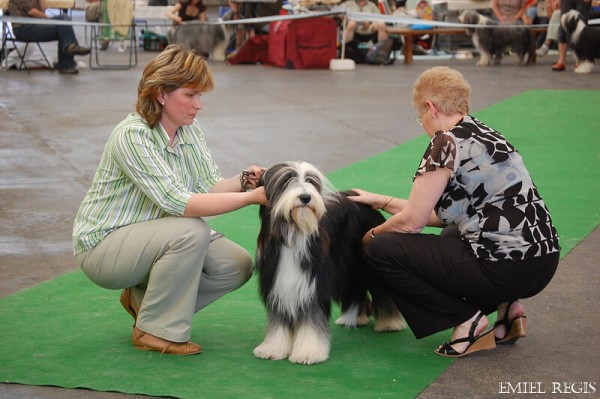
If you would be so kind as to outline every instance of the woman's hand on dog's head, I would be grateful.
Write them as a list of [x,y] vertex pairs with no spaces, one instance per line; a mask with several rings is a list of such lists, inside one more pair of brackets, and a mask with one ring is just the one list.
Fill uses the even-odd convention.
[[380,203],[381,198],[386,198],[380,195],[372,193],[361,189],[351,189],[357,194],[353,196],[348,196],[349,199],[355,202],[362,203],[370,206],[374,209],[380,209]]
[[248,192],[252,197],[252,203],[255,204],[266,206],[268,206],[268,201],[267,199],[265,190],[263,186],[260,186]]

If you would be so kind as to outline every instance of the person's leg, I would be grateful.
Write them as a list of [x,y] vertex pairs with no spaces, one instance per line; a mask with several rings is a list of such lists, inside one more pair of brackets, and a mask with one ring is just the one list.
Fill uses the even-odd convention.
[[557,62],[553,65],[552,69],[555,71],[561,71],[565,70],[566,66],[566,59],[568,47],[568,43],[559,42],[558,45],[559,58]]
[[185,342],[190,339],[192,318],[194,314],[204,262],[210,239],[210,229],[202,219],[168,217],[151,221],[138,223],[122,227],[109,234],[100,244],[76,258],[82,270],[93,282],[102,287],[110,289],[118,289],[130,287],[136,303],[140,305],[136,326],[141,330],[156,337],[175,342]]
[[560,15],[560,10],[555,10],[552,15],[549,21],[545,40],[543,44],[540,48],[536,50],[536,54],[543,57],[547,54],[551,46],[554,42],[558,42],[559,38]]
[[387,32],[385,23],[383,22],[378,22],[373,24],[374,28],[374,29],[377,33],[377,40],[380,41],[386,40],[389,36]]
[[210,243],[206,254],[195,307],[195,312],[199,311],[208,305],[226,294],[239,288],[245,284],[250,278],[253,272],[253,262],[249,253],[242,247],[226,238],[218,238]]
[[[548,285],[558,266],[559,253],[522,261],[481,261],[472,256],[454,230],[445,229],[440,236],[419,234],[382,234],[371,241],[367,247],[367,261],[371,276],[384,286],[400,310],[417,338],[421,338],[454,326],[452,341],[458,339],[463,342],[451,342],[439,347],[442,355],[458,356],[467,350],[472,351],[492,348],[494,344],[493,336],[486,333],[486,339],[470,348],[474,338],[464,339],[471,335],[477,337],[484,332],[488,324],[485,314],[492,313],[496,308],[501,309],[503,304],[536,295]],[[509,317],[517,317],[519,312],[525,313],[520,304],[509,311]]]
[[73,55],[65,54],[64,50],[69,45],[76,42],[72,27],[71,26],[26,24],[13,29],[15,36],[18,40],[26,42],[43,42],[58,41],[57,51],[58,59],[58,68],[61,69],[74,68],[76,65]]
[[[566,69],[566,61],[568,46],[567,37],[566,33],[563,28],[559,24],[559,41],[558,45],[559,57],[558,61],[552,66],[552,70],[557,71],[562,71]],[[577,2],[582,0],[561,0],[561,15],[565,14],[571,10],[577,8]]]
[[[58,63],[59,69],[67,69],[76,67],[76,63],[74,60],[74,55],[84,55],[89,54],[90,50],[89,48],[84,48],[79,46],[73,27],[70,25],[57,25],[55,26],[58,38]],[[53,19],[62,20],[71,20],[68,16],[63,14],[53,17]]]
[[[502,275],[498,274],[496,278],[499,286],[503,287],[506,292],[505,300],[497,306],[497,321],[495,327],[495,336],[500,340],[506,337],[510,332],[516,319],[525,318],[525,309],[518,299],[533,297],[543,290],[549,283],[553,277],[559,264],[560,257],[560,253],[554,253],[545,256],[533,258],[516,262],[500,261],[491,267],[505,271]],[[525,335],[525,326],[522,320],[522,326],[515,325],[522,330],[523,335],[517,334],[514,336],[515,340]]]
[[346,30],[344,38],[344,44],[348,44],[349,43],[354,39],[354,35],[358,27],[358,25],[357,21],[351,20],[350,19],[347,23]]
[[559,38],[560,17],[561,15],[560,10],[555,10],[552,15],[549,21],[546,35],[546,39],[551,41],[558,42]]
[[485,276],[479,262],[467,252],[465,245],[458,236],[441,236],[421,234],[403,234],[391,233],[379,235],[368,244],[366,253],[368,266],[372,276],[385,286],[417,338],[421,338],[456,326],[470,319],[481,308],[480,304],[488,304],[486,311],[496,309],[489,303],[495,303],[494,290],[485,288],[492,285]]
[[527,25],[532,25],[535,20],[537,16],[537,8],[536,6],[532,6],[528,8],[527,8],[526,12],[522,15],[522,22]]

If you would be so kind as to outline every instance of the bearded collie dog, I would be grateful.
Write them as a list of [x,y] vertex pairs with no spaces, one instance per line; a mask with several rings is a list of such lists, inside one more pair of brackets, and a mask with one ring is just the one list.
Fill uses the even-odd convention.
[[170,28],[167,33],[167,37],[169,44],[177,43],[185,45],[204,55],[204,57],[213,61],[225,61],[225,54],[232,32],[230,25],[200,22],[201,21],[187,21]]
[[315,166],[303,162],[285,162],[271,166],[260,176],[270,206],[261,206],[259,213],[261,225],[257,243],[256,265],[259,281],[259,291],[267,312],[266,338],[254,351],[255,357],[276,360],[288,358],[291,363],[312,364],[326,361],[329,357],[330,345],[329,321],[332,301],[338,303],[342,313],[336,323],[351,328],[368,324],[371,312],[376,318],[375,331],[397,331],[404,328],[403,318],[395,305],[382,289],[371,283],[365,271],[362,238],[369,230],[385,221],[381,213],[366,205],[353,202],[346,197],[354,192],[334,192],[331,184]]
[[462,24],[471,25],[466,27],[467,34],[471,37],[473,44],[480,53],[480,60],[475,64],[478,66],[499,65],[503,57],[504,52],[510,49],[518,56],[518,66],[528,65],[530,61],[531,41],[531,34],[528,28],[515,26],[503,26],[490,18],[483,15],[473,10],[465,10],[459,15],[458,19]]
[[594,59],[600,57],[600,27],[592,27],[588,26],[579,12],[575,10],[571,10],[561,16],[561,25],[567,36],[568,43],[574,51],[578,66],[574,69],[576,73],[589,73],[593,71],[594,67]]

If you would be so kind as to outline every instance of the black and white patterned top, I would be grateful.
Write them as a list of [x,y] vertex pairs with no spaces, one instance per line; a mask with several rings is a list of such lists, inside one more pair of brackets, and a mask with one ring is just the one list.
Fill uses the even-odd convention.
[[477,258],[488,260],[520,260],[541,256],[560,251],[559,238],[548,210],[529,174],[519,153],[502,135],[471,116],[467,116],[449,131],[435,133],[414,177],[443,166],[452,171],[450,181],[435,208],[438,217],[446,224],[453,224],[458,227],[461,237],[469,246]]

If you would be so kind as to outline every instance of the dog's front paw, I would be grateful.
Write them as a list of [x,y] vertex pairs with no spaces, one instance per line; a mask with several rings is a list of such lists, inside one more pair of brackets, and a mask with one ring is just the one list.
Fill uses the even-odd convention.
[[328,331],[319,331],[308,324],[304,324],[297,329],[294,335],[291,354],[288,359],[290,362],[309,365],[323,362],[328,359],[330,350],[330,344]]
[[327,360],[329,356],[329,343],[326,345],[305,345],[301,347],[294,347],[294,348],[288,359],[291,363],[303,364],[307,365],[321,363]]
[[287,347],[278,346],[270,344],[265,342],[255,348],[253,352],[256,357],[264,359],[273,360],[281,360],[287,358],[289,354],[291,348]]

